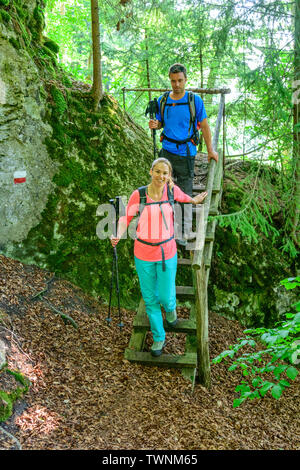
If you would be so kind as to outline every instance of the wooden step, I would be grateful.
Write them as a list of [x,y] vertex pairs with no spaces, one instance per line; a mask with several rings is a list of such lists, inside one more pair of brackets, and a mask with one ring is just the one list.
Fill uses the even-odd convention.
[[186,353],[182,355],[177,355],[161,354],[161,356],[153,357],[150,352],[137,351],[127,348],[125,351],[124,358],[132,362],[137,362],[142,364],[155,366],[176,367],[180,368],[185,367],[196,367],[197,363],[197,355],[194,353]]
[[[217,207],[213,205],[210,206],[209,215],[212,216],[219,215],[219,211]],[[193,206],[192,211],[194,213],[196,213],[197,209],[197,207],[195,206]]]
[[[193,196],[199,194],[200,192],[204,192],[206,189],[206,185],[195,185],[197,184],[193,185]],[[216,194],[216,193],[220,192],[220,188],[216,187],[212,188],[212,194]]]
[[181,295],[194,295],[194,287],[190,286],[176,286],[176,294]]
[[191,259],[187,258],[178,258],[177,263],[177,264],[182,265],[191,265]]
[[[169,331],[181,333],[194,334],[196,333],[196,326],[195,321],[187,319],[178,318],[178,321],[176,325],[172,327],[168,326],[167,322],[164,319],[164,327],[165,331]],[[133,322],[133,327],[137,329],[142,329],[147,328],[149,331],[150,327],[149,318],[146,316],[138,318],[136,316]]]

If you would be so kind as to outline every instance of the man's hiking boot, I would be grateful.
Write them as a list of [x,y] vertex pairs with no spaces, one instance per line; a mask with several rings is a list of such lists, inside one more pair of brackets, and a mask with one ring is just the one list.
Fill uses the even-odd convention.
[[165,344],[165,341],[154,341],[152,346],[151,349],[151,355],[155,357],[161,356],[163,348]]
[[177,323],[177,313],[175,308],[174,310],[170,312],[166,312],[166,321],[168,326],[170,327],[174,327]]

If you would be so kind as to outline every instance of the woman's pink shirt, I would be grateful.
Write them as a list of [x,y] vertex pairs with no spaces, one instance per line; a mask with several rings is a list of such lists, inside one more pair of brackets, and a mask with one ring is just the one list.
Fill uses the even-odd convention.
[[[165,203],[160,206],[155,204],[149,206],[145,206],[140,217],[136,233],[138,237],[148,242],[155,243],[165,240],[174,235],[174,230],[173,211],[171,205]],[[177,249],[175,239],[173,239],[161,245],[155,246],[147,245],[140,242],[136,239],[134,243],[134,255],[139,259],[146,261],[161,261],[162,257],[161,250],[161,246],[163,247],[166,260],[172,258],[176,253]],[[120,222],[125,222],[127,228],[132,219],[138,212],[140,202],[139,191],[135,190],[130,196],[126,210],[126,215],[120,218]],[[184,193],[178,186],[174,185],[174,201],[190,203],[192,197]],[[167,189],[167,185],[165,185],[161,201],[168,200]],[[146,198],[146,203],[157,202],[152,200],[147,193]],[[163,212],[167,227],[166,228],[160,208]],[[135,233],[134,229],[132,233]]]

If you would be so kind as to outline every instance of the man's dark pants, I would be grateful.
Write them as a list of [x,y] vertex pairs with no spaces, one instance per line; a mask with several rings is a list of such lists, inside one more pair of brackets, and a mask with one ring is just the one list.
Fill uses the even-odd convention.
[[[173,170],[173,174],[174,180],[181,190],[192,197],[193,183],[194,171],[195,157],[186,156],[182,156],[170,153],[164,149],[161,149],[159,155],[161,157],[167,158],[170,162],[172,166]],[[184,234],[189,234],[192,230],[192,204],[182,204],[182,213],[185,217],[182,217],[182,225],[184,229]],[[178,226],[177,229],[181,230]]]

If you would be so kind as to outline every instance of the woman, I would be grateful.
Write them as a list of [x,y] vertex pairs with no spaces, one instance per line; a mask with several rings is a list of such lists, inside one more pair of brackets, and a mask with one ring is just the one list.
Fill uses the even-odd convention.
[[170,194],[174,196],[174,201],[197,204],[201,203],[207,195],[206,191],[193,198],[180,190],[172,180],[172,168],[170,162],[164,158],[158,158],[153,163],[150,171],[151,181],[146,188],[146,203],[141,207],[140,190],[135,190],[130,196],[126,210],[126,215],[120,218],[116,237],[112,236],[111,241],[113,248],[126,231],[129,224],[133,217],[139,213],[139,219],[137,227],[137,236],[134,245],[135,264],[139,279],[142,295],[145,302],[146,312],[149,318],[150,326],[153,337],[153,344],[150,351],[153,356],[159,356],[162,352],[165,341],[165,332],[160,304],[165,308],[167,325],[175,326],[177,321],[176,306],[176,291],[175,282],[177,267],[177,249],[174,234],[173,208],[170,199]]

